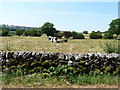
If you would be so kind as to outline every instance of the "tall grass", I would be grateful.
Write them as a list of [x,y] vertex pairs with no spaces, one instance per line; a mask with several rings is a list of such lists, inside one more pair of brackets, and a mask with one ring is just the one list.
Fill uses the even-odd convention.
[[4,48],[8,51],[12,51],[13,49],[13,45],[11,44],[12,43],[6,42],[4,46]]
[[106,42],[103,44],[101,46],[106,53],[115,53],[119,54],[118,41],[113,41],[109,42]]

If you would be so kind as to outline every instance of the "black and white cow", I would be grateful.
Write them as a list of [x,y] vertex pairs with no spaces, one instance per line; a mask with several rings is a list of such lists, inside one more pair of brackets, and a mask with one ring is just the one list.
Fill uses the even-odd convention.
[[56,37],[51,37],[47,39],[49,40],[56,43],[67,43],[69,41],[66,39],[61,41],[57,41],[58,38]]
[[53,37],[49,38],[49,40],[53,42],[57,42],[57,37]]

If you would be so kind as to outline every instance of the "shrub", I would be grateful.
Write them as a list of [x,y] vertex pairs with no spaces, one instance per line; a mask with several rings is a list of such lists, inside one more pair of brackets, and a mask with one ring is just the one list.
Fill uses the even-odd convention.
[[61,32],[57,32],[59,33],[55,33],[54,36],[60,38],[62,38],[64,34]]
[[73,31],[72,34],[73,39],[84,39],[84,35],[82,34],[76,33],[78,32]]
[[11,36],[16,35],[15,31],[10,31],[8,34],[8,36]]
[[26,36],[41,36],[42,34],[41,30],[27,30],[29,31],[25,31],[24,34]]
[[24,34],[26,36],[30,36],[30,31],[28,30],[29,31],[25,31]]
[[37,36],[37,31],[35,30],[30,30],[29,33],[30,31],[30,36]]
[[65,38],[68,38],[72,36],[72,33],[69,31],[64,31],[63,33]]
[[110,33],[105,33],[103,37],[103,39],[113,39],[113,35]]
[[1,36],[8,36],[9,30],[1,30]]
[[101,33],[93,32],[90,34],[90,38],[93,39],[101,39],[102,38],[102,34]]
[[21,35],[24,33],[24,30],[16,30],[16,35],[20,36]]
[[78,39],[84,39],[84,35],[82,34],[78,34]]
[[77,39],[78,37],[78,33],[74,31],[73,30],[72,35],[73,39]]

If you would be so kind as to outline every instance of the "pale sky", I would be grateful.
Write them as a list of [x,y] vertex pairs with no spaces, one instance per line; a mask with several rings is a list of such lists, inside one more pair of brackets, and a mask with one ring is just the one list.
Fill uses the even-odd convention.
[[110,22],[114,19],[118,18],[118,2],[0,2],[0,13],[1,11],[0,18],[0,24],[16,25],[25,26],[41,27],[45,22],[49,22],[53,23],[55,28],[58,30],[60,30],[64,31],[64,30],[81,32],[85,30],[90,31],[88,32],[94,31],[98,31],[98,30],[102,31],[106,31],[109,27]]

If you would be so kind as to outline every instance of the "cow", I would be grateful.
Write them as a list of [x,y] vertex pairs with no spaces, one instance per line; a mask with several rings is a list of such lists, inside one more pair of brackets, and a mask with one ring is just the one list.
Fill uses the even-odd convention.
[[67,38],[66,40],[58,41],[55,43],[67,43],[68,42]]
[[49,38],[49,40],[53,42],[57,42],[57,37],[53,37]]
[[69,41],[66,39],[61,41],[57,41],[58,38],[56,37],[51,37],[47,39],[49,40],[56,43],[67,43]]

